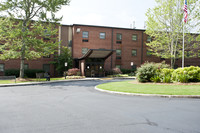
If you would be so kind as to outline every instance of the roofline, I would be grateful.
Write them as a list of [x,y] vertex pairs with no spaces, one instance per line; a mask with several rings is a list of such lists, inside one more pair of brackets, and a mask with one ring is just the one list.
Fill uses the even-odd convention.
[[78,24],[75,24],[71,25],[65,25],[68,26],[83,26],[92,27],[105,28],[117,29],[130,30],[143,31],[145,31],[145,29],[137,29],[129,28],[117,27],[103,26],[96,25],[92,25]]

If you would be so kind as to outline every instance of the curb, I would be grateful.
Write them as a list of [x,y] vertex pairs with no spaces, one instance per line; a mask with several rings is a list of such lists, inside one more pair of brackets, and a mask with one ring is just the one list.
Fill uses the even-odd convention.
[[0,87],[6,87],[21,86],[25,86],[34,85],[49,84],[63,82],[68,82],[83,81],[87,81],[96,80],[100,80],[96,78],[90,78],[88,79],[76,79],[62,80],[49,81],[35,82],[20,83],[12,84],[1,84]]
[[98,86],[95,86],[95,90],[102,92],[113,94],[123,95],[134,96],[140,96],[153,97],[157,97],[172,98],[196,98],[200,99],[200,95],[165,95],[151,94],[145,94],[131,93],[119,92],[113,91],[103,90],[96,87]]

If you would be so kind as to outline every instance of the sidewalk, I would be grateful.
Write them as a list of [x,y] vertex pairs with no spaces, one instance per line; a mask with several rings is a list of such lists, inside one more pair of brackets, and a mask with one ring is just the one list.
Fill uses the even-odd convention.
[[5,87],[20,86],[24,86],[33,85],[48,84],[55,83],[64,82],[68,82],[81,81],[96,80],[100,80],[100,78],[86,78],[82,79],[72,79],[60,80],[48,81],[34,82],[30,82],[18,83],[4,84],[0,84],[0,87]]

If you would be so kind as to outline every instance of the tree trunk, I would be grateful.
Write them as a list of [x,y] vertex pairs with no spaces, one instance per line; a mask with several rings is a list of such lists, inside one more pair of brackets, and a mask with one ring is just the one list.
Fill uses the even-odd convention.
[[24,78],[24,60],[25,59],[21,58],[20,65],[20,78]]
[[[21,55],[20,69],[20,76],[18,77],[23,78],[24,78],[24,67],[25,53],[25,44],[24,35],[22,35],[22,42]],[[27,26],[27,21],[24,21],[22,27],[22,32],[24,33],[27,29],[26,24]]]

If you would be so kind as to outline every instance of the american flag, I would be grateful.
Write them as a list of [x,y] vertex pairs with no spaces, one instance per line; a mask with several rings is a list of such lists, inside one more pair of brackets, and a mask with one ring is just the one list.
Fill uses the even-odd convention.
[[187,5],[187,0],[185,0],[184,9],[184,22],[186,23],[188,19],[187,16],[188,18]]

